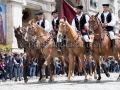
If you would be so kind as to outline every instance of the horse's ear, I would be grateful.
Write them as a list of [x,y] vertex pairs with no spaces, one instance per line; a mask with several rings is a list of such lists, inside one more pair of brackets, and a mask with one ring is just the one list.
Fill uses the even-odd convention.
[[15,25],[13,28],[14,28],[14,31],[16,31]]
[[99,11],[95,16],[96,18],[99,14]]
[[31,22],[33,24],[35,21],[33,18]]
[[31,26],[34,22],[34,19],[33,19],[29,21],[29,23]]
[[68,19],[64,16],[63,18],[65,22],[67,20]]

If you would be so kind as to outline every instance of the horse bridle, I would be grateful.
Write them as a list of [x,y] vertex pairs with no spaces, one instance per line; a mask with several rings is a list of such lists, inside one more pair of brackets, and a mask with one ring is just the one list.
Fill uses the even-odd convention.
[[[65,33],[69,30],[67,30],[68,26],[66,22],[65,25],[66,26],[64,30],[57,30],[63,33],[63,34],[67,34]],[[75,35],[74,39],[75,37],[76,39],[72,42],[70,41],[67,41],[71,44],[72,43],[76,43],[79,38],[79,36],[78,34],[77,39]],[[58,23],[60,24],[61,23],[62,25],[62,22]]]
[[[94,33],[95,37],[96,36],[102,35],[100,34],[102,33],[106,30],[105,29],[104,27],[100,33],[95,34],[97,33]],[[93,40],[100,41],[104,40],[105,34],[101,39],[97,40],[99,39],[95,39]],[[91,25],[89,25],[89,27],[93,27],[93,31],[95,31],[95,29],[97,29],[95,26]],[[99,24],[98,21],[99,20],[99,23],[100,21],[98,18],[97,19],[97,24]],[[100,23],[101,25],[102,27],[102,24]]]
[[[63,30],[57,30],[63,33],[64,35],[66,33],[68,26],[66,22],[65,25],[65,29]],[[61,21],[59,24],[63,24]]]

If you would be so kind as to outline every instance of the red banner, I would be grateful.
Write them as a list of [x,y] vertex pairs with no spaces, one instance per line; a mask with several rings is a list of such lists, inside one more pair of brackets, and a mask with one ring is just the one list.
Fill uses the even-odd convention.
[[76,12],[72,6],[64,0],[62,0],[61,11],[61,17],[64,17],[65,16],[70,24],[71,24],[73,19],[76,15]]

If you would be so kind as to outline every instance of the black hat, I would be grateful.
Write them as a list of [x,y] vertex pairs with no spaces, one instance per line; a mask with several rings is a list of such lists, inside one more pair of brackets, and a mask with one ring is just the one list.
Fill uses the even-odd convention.
[[53,13],[58,13],[58,10],[56,9],[50,14],[53,15]]
[[36,12],[35,15],[43,15],[43,12]]
[[2,8],[0,6],[0,12],[2,12]]
[[81,4],[80,6],[76,6],[77,9],[81,9],[82,11],[83,7]]
[[102,6],[105,6],[109,7],[109,4],[102,4]]

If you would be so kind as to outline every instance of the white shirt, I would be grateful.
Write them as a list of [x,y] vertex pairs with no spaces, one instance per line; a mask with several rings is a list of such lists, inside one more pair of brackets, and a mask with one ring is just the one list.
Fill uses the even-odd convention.
[[[50,28],[49,21],[45,19],[45,28],[44,29],[48,32],[50,32]],[[37,20],[36,25],[39,21],[39,24],[40,26],[43,21],[43,19],[38,21]]]
[[[112,20],[111,21],[111,22],[108,23],[108,26],[115,26],[116,22],[116,21],[115,17],[113,13],[111,13]],[[103,22],[107,23],[107,22],[106,18],[109,13],[110,12],[104,12],[103,15],[104,13],[105,21]],[[101,19],[101,13],[98,17],[101,22],[102,22]]]
[[[52,20],[54,20],[54,22],[55,24],[58,19],[58,17]],[[51,22],[50,29],[51,30],[53,30],[53,26]]]
[[[88,22],[90,18],[88,15],[85,15],[86,21],[85,25],[88,29],[89,23]],[[77,28],[75,24],[75,19],[73,19],[72,24],[73,29],[77,30]],[[78,20],[79,22],[83,14],[83,11],[80,15],[76,15]]]

